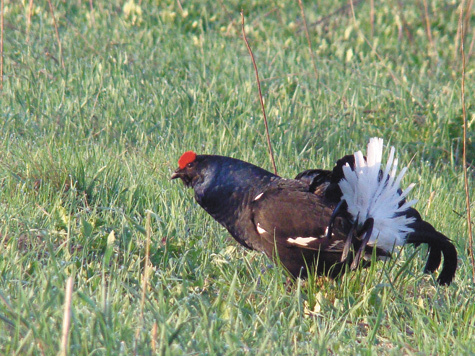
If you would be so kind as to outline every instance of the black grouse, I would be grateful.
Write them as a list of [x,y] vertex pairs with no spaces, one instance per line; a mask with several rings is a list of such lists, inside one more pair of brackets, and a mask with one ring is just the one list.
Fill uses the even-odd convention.
[[400,186],[406,167],[397,175],[397,162],[392,148],[384,171],[381,166],[383,139],[374,138],[369,141],[367,158],[360,152],[341,158],[332,171],[320,170],[309,170],[301,173],[294,179],[285,179],[249,163],[233,158],[215,155],[198,155],[191,151],[185,152],[179,160],[179,167],[172,175],[172,179],[180,178],[186,186],[194,189],[196,201],[217,221],[224,226],[238,242],[248,248],[263,252],[274,261],[278,261],[295,277],[305,277],[310,269],[320,275],[335,277],[344,272],[348,265],[352,270],[360,265],[367,266],[373,253],[382,258],[390,256],[395,246],[401,246],[409,242],[417,246],[422,243],[428,244],[430,254],[424,272],[433,272],[440,266],[442,252],[445,261],[437,280],[440,284],[447,285],[452,282],[457,266],[457,254],[454,246],[449,239],[423,220],[417,210],[411,207],[416,201],[407,202],[406,197],[413,185],[402,191]]

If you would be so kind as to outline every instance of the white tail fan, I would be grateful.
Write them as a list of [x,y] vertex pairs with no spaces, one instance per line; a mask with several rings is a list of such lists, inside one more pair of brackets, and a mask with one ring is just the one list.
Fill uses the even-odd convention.
[[374,219],[373,233],[367,245],[373,245],[390,252],[395,245],[403,245],[406,240],[407,234],[415,231],[407,225],[416,220],[400,214],[416,203],[418,200],[412,200],[399,206],[401,201],[404,200],[415,184],[411,184],[401,192],[400,183],[408,167],[404,167],[396,177],[398,160],[394,158],[395,150],[392,146],[384,172],[381,168],[381,161],[383,149],[383,138],[371,138],[368,144],[366,160],[360,150],[354,154],[355,160],[354,171],[347,163],[343,168],[344,178],[338,183],[343,194],[342,199],[346,200],[348,207],[348,211],[355,221],[357,215],[360,223],[364,223],[369,217]]

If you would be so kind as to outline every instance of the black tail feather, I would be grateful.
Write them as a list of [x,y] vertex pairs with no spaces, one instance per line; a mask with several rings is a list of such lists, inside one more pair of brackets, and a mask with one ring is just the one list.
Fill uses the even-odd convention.
[[362,236],[365,232],[365,237],[362,239],[361,244],[357,251],[355,255],[355,257],[351,265],[351,269],[353,270],[357,268],[361,260],[361,259],[365,254],[366,247],[371,237],[373,231],[374,219],[372,218],[368,218],[363,225],[360,232],[357,233]]
[[457,253],[455,247],[447,237],[438,231],[430,224],[422,220],[418,220],[410,225],[415,230],[407,236],[407,243],[411,243],[417,246],[422,243],[426,243],[428,245],[429,251],[428,259],[424,271],[426,273],[432,273],[438,268],[441,262],[441,256],[443,253],[444,259],[442,269],[437,280],[440,285],[449,285],[453,280],[457,266]]
[[353,241],[354,234],[356,233],[356,229],[358,225],[359,218],[359,214],[355,220],[347,236],[342,254],[340,261],[340,262],[344,262],[347,258]]

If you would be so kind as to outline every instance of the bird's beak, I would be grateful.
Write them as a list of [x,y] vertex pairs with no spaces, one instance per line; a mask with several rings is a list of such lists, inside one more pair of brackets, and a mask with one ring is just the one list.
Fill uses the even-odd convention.
[[178,169],[171,175],[170,179],[173,180],[179,178],[180,178],[186,187],[190,187],[192,182],[192,178],[188,175],[185,169]]
[[178,169],[171,175],[170,180],[171,178],[171,180],[179,178],[182,176],[180,171],[182,170]]

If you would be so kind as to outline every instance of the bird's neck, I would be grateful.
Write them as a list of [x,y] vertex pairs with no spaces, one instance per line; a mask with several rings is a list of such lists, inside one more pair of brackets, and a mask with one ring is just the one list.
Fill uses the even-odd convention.
[[273,181],[281,178],[263,169],[248,163],[237,160],[223,162],[223,164],[212,167],[203,180],[194,186],[196,200],[214,219],[227,228],[230,233],[235,237],[242,236],[242,225],[247,218],[249,211],[249,205],[254,198],[259,194]]

